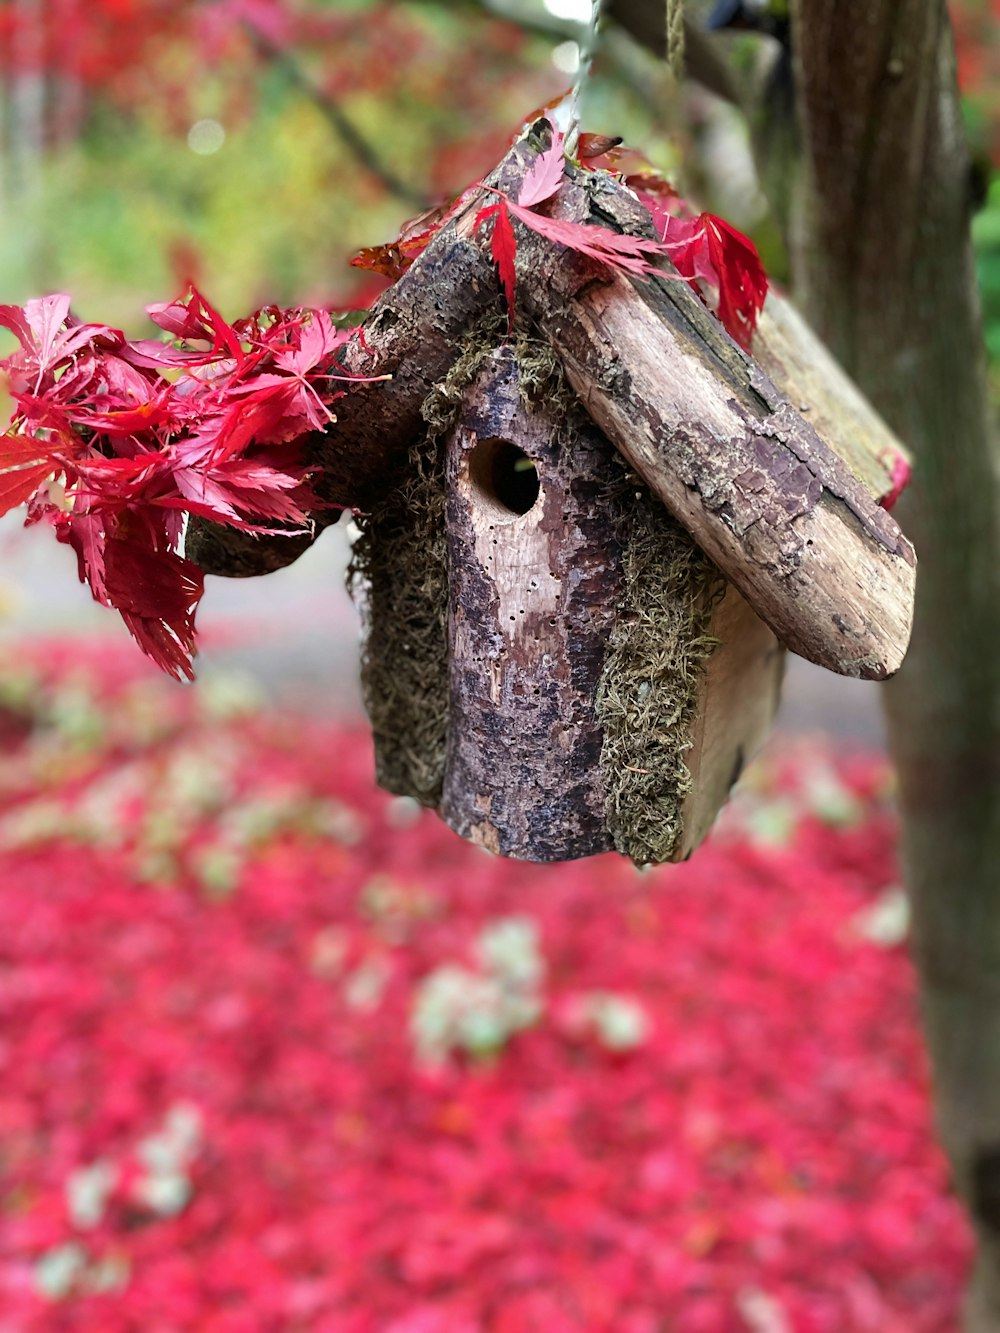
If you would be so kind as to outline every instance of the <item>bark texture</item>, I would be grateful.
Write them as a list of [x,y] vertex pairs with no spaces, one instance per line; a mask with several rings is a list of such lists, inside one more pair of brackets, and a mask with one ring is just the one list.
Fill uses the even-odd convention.
[[567,421],[562,403],[528,405],[522,396],[517,358],[509,347],[495,352],[471,389],[458,424],[448,443],[446,514],[450,576],[449,655],[450,693],[448,752],[440,814],[456,832],[499,854],[539,861],[570,859],[610,849],[600,764],[603,733],[595,715],[595,700],[607,644],[622,596],[621,551],[603,495],[613,455],[609,444],[596,432]]
[[[561,358],[568,378],[594,421],[789,649],[840,674],[882,679],[898,669],[908,642],[916,567],[911,545],[834,449],[730,338],[684,283],[658,276],[640,284],[555,247],[523,228],[518,237],[524,303]],[[625,230],[635,226],[632,199],[611,181],[581,179],[578,190],[563,201],[567,216],[612,221]]]
[[[361,377],[390,376],[386,382],[345,384],[345,396],[335,403],[336,429],[311,437],[309,452],[316,493],[327,508],[314,514],[314,533],[289,537],[257,537],[202,520],[192,520],[186,540],[186,552],[206,573],[238,578],[267,573],[293,562],[344,507],[368,512],[379,504],[422,427],[421,408],[434,386],[443,381],[459,355],[467,329],[498,299],[499,286],[492,260],[473,236],[471,223],[477,210],[496,197],[483,189],[476,192],[403,276],[375,302],[361,332],[352,338],[339,357],[343,374]],[[514,191],[533,153],[525,144],[517,144],[487,180],[496,187]]]
[[[908,640],[914,576],[913,549],[838,454],[778,387],[742,353],[683,282],[657,279],[638,284],[554,246],[520,224],[518,298],[551,341],[586,409],[615,446],[789,648],[842,674],[883,678],[897,669]],[[317,489],[329,504],[372,509],[405,462],[405,453],[420,423],[421,405],[456,359],[463,331],[496,297],[496,280],[473,223],[485,194],[477,191],[373,312],[362,337],[349,344],[342,360],[347,373],[391,375],[388,383],[353,385],[339,406],[336,429],[316,444]],[[249,573],[277,567],[303,549],[303,538],[252,539],[195,523],[188,541],[188,552],[210,572]],[[576,172],[576,186],[564,191],[563,212],[578,221],[595,221],[627,231],[648,231],[650,218],[629,193],[607,178]],[[491,178],[513,193],[535,151],[526,141],[514,147]],[[858,415],[826,413],[836,443],[852,435]]]
[[967,1310],[967,1333],[992,1333],[1000,1328],[1000,814],[1000,501],[995,440],[987,395],[969,235],[968,167],[958,103],[951,35],[941,0],[801,0],[793,6],[798,113],[804,168],[793,233],[796,290],[807,314],[848,371],[916,456],[914,483],[899,512],[921,555],[914,637],[904,668],[885,693],[892,749],[899,770],[905,859],[914,912],[914,954],[920,975],[940,1131],[977,1232],[980,1252]]
[[[771,632],[635,476],[580,409],[548,346],[523,340],[491,353],[469,390],[446,450],[448,589],[448,736],[440,813],[455,831],[494,852],[540,862],[567,859],[615,848],[641,862],[683,859],[704,838],[739,772],[767,734],[778,700],[784,655]],[[417,698],[420,714],[437,710]]]
[[838,451],[852,471],[878,501],[891,494],[897,482],[899,465],[911,463],[908,452],[789,300],[772,290],[769,294],[753,342],[753,358],[822,436],[837,440]]

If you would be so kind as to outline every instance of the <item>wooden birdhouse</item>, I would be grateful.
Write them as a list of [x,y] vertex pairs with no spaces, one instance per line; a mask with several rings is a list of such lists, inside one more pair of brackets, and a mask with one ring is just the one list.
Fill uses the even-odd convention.
[[[345,370],[393,379],[352,386],[317,457],[326,498],[361,512],[351,580],[364,608],[363,681],[381,785],[434,807],[458,834],[502,855],[552,862],[616,848],[641,863],[682,859],[703,839],[736,778],[767,732],[778,702],[785,647],[842,674],[881,679],[898,669],[909,639],[915,569],[912,548],[878,500],[889,490],[900,447],[790,308],[771,295],[749,358],[686,285],[666,275],[639,283],[526,231],[518,241],[517,320],[511,335],[492,265],[476,232],[474,200],[455,216],[373,310],[361,341],[347,347]],[[571,172],[559,199],[562,215],[630,232],[649,226],[648,216],[614,179]],[[508,189],[533,160],[530,143],[514,147],[490,183]],[[207,569],[233,573],[232,560],[206,532],[195,556]]]

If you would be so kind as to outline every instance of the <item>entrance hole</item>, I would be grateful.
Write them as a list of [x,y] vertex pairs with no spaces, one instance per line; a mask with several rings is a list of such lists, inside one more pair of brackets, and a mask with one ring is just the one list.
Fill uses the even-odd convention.
[[469,474],[475,495],[489,507],[494,518],[500,521],[512,521],[532,509],[539,497],[540,484],[536,465],[525,452],[512,442],[499,438],[487,438],[479,441],[469,455]]

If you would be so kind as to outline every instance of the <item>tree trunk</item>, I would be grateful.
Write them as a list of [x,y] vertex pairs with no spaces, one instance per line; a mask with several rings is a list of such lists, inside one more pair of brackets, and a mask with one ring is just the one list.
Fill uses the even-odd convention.
[[10,106],[11,123],[10,148],[15,186],[21,194],[37,189],[44,135],[45,87],[43,70],[44,50],[43,15],[39,0],[15,0],[13,7],[14,33],[13,67],[16,72],[11,79]]
[[[789,233],[796,297],[818,332],[916,457],[915,478],[897,513],[920,559],[914,634],[909,655],[884,695],[892,752],[899,772],[904,861],[914,915],[913,956],[918,967],[940,1135],[977,1234],[979,1253],[967,1304],[966,1333],[1000,1331],[1000,798],[1000,489],[969,237],[968,164],[957,93],[953,49],[944,0],[797,0],[792,4],[796,125],[758,125],[757,149],[783,161],[760,161],[762,179],[783,181],[775,205],[791,204],[791,216],[779,217]],[[614,15],[642,42],[661,0],[609,0]],[[788,100],[769,94],[772,108]]]
[[914,637],[905,665],[884,696],[900,786],[904,859],[914,910],[914,951],[932,1060],[939,1130],[977,1233],[979,1254],[967,1311],[967,1333],[1000,1329],[1000,646],[1000,500],[969,236],[968,166],[958,104],[951,34],[942,0],[801,0],[793,6],[796,84],[802,159],[792,245],[795,286],[806,313],[854,378],[916,456],[915,480],[898,513],[920,559]]

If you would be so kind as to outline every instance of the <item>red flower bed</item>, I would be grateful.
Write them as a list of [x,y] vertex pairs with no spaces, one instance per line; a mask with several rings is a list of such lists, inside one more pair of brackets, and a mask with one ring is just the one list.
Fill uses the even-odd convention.
[[643,873],[613,855],[553,869],[501,862],[462,844],[433,818],[374,790],[366,734],[331,722],[271,716],[230,685],[189,691],[80,656],[79,645],[38,665],[4,662],[0,697],[0,1327],[7,1333],[315,1330],[319,1333],[661,1333],[950,1333],[970,1247],[932,1132],[911,971],[903,948],[886,765],[797,747],[763,763],[711,842],[687,864]]

